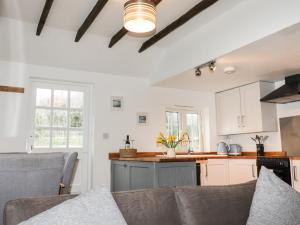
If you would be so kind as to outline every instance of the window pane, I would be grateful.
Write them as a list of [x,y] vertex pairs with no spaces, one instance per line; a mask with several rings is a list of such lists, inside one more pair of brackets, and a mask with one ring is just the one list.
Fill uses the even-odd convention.
[[37,88],[36,93],[36,105],[39,106],[46,107],[50,107],[51,105],[51,89],[43,89]]
[[50,142],[50,130],[46,129],[37,129],[35,130],[34,143],[34,148],[49,148]]
[[68,91],[62,90],[54,90],[54,99],[53,106],[56,107],[66,108],[68,104]]
[[83,113],[80,111],[70,111],[70,127],[73,128],[81,128],[83,125]]
[[66,132],[67,134],[66,130],[53,130],[52,133],[52,147],[55,148],[66,148],[67,146],[67,137]]
[[67,127],[67,111],[65,110],[53,110],[53,127]]
[[179,134],[180,127],[179,122],[180,118],[179,117],[179,113],[175,112],[166,112],[166,125],[167,135],[176,135],[178,138]]
[[37,108],[36,110],[35,117],[35,126],[38,127],[50,127],[51,119],[51,110],[45,109],[41,109]]
[[189,135],[191,143],[190,144],[190,148],[193,150],[198,150],[200,145],[199,136],[199,121],[198,114],[196,113],[188,113],[186,114],[187,126],[187,131]]
[[82,109],[83,107],[83,98],[84,100],[83,96],[84,96],[83,92],[81,92],[71,91],[70,94],[70,108],[77,108]]
[[72,148],[82,148],[83,146],[83,132],[81,131],[69,131],[69,147]]

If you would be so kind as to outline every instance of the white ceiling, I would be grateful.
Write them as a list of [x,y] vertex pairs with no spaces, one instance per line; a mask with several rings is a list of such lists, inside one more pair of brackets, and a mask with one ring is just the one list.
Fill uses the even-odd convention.
[[[266,36],[300,22],[299,10],[300,0],[289,0],[289,5],[284,1],[264,0],[220,0],[141,54],[137,52],[145,38],[132,37],[128,35],[113,48],[108,48],[109,40],[122,26],[122,11],[125,0],[109,0],[107,4],[79,43],[74,42],[76,32],[97,1],[98,0],[55,0],[41,35],[36,37],[35,33],[38,21],[46,0],[0,0],[0,59],[5,60],[54,67],[59,67],[76,70],[81,70],[112,75],[132,76],[148,79],[151,84],[176,75],[208,60],[234,50]],[[229,79],[217,71],[214,76],[204,76],[197,80],[187,72],[185,75],[180,76],[161,84],[165,86],[198,90],[219,90],[260,77],[265,78],[260,74],[273,73],[261,67],[249,70],[245,66],[249,61],[241,63],[239,55],[233,58],[233,53],[230,63],[242,68]],[[201,0],[163,0],[158,7],[158,31],[180,16]],[[286,68],[288,61],[281,67],[272,66],[273,70]],[[228,64],[218,59],[219,68]],[[253,58],[260,58],[261,54],[256,54]],[[293,50],[293,46],[289,47]]]
[[[46,26],[73,31],[77,31],[95,4],[99,0],[60,0],[54,2],[46,22]],[[109,0],[88,31],[91,34],[95,34],[110,38],[123,27],[123,6],[126,0]],[[28,22],[37,24],[44,6],[45,1],[37,0],[0,0],[0,16],[7,17]],[[157,31],[159,31],[183,14],[199,2],[199,0],[164,0],[157,6]],[[206,15],[207,19],[200,18],[197,24],[198,27],[208,22],[216,16],[221,13],[218,9],[219,8],[224,12],[234,6],[239,1],[235,0],[227,0],[227,4],[216,2],[217,7],[211,10],[211,13]],[[184,35],[191,32],[195,29],[194,24],[186,24],[181,32],[174,38],[159,42],[156,46],[164,47],[169,45],[179,39]],[[129,40],[133,40],[141,43],[148,38],[138,38],[128,34],[125,39]]]
[[[217,70],[213,73],[206,69],[202,69],[202,77],[195,77],[193,69],[159,83],[160,86],[201,91],[219,91],[229,89],[237,86],[242,85],[260,80],[277,81],[282,79],[287,75],[296,73],[300,73],[300,47],[299,43],[300,37],[300,23],[293,26],[241,48],[223,56],[217,59]],[[234,66],[236,70],[235,74],[228,75],[223,72],[224,68],[228,66]]]

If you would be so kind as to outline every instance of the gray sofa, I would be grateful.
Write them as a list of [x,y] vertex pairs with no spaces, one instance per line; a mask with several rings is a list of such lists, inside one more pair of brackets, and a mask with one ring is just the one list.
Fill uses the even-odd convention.
[[60,187],[63,183],[64,188],[60,191],[65,194],[69,194],[72,177],[75,164],[78,154],[76,153],[48,153],[44,154],[24,153],[1,153],[0,156],[0,225],[3,223],[3,213],[5,205],[8,201],[20,198],[29,197],[48,196],[59,195]]
[[[245,184],[220,187],[190,187],[170,188],[154,189],[112,193],[128,225],[242,225],[246,223],[248,217],[253,195],[255,190],[255,182],[251,182]],[[5,225],[15,225],[60,203],[76,196],[73,195],[66,195],[64,196],[20,199],[8,202],[5,209],[6,218]]]

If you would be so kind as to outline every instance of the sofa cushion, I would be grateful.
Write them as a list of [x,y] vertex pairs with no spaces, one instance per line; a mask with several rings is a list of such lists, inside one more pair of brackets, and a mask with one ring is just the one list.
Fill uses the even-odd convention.
[[23,154],[0,154],[0,211],[1,209],[0,218],[0,225],[2,224],[2,213],[6,202],[23,197],[28,197],[57,195],[59,190],[59,184],[62,180],[64,163],[64,157],[63,153],[39,154]]
[[166,188],[162,189],[154,189],[124,192],[112,193],[128,225],[181,225],[179,214],[176,203],[174,192],[171,188]]
[[4,212],[4,224],[7,225],[16,225],[24,221],[53,207],[60,204],[65,201],[73,198],[77,196],[75,195],[60,195],[56,196],[39,197],[31,198],[23,198],[15,200],[12,200],[7,203]]
[[179,188],[175,189],[175,194],[181,219],[183,225],[239,225],[246,224],[255,188],[255,181],[244,184],[228,186],[222,186],[190,188],[189,187]]
[[262,167],[259,178],[257,183],[255,192],[247,225],[300,225],[300,194],[293,189],[287,184],[278,178],[274,173],[263,167]]

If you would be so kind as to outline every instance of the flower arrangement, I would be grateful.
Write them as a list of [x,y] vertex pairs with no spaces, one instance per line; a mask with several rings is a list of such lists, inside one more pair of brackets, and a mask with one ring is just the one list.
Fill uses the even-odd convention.
[[256,144],[257,152],[257,156],[264,156],[264,144],[268,138],[268,136],[260,136],[256,135],[255,137],[251,137],[251,138]]
[[260,136],[256,135],[255,137],[251,137],[252,140],[257,144],[264,144],[268,138],[270,136]]
[[172,148],[175,149],[178,145],[179,144],[183,142],[188,141],[188,134],[185,132],[184,131],[178,139],[176,135],[173,135],[165,136],[163,132],[160,132],[156,140],[156,142],[158,145],[162,145],[168,148]]

